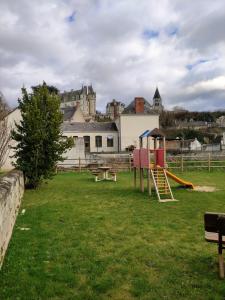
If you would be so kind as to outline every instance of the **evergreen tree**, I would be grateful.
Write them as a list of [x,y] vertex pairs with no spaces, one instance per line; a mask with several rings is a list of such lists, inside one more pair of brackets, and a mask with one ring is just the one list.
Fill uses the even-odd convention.
[[63,119],[62,113],[60,111],[60,101],[59,96],[55,93],[51,93],[45,83],[44,84],[32,89],[32,93],[28,93],[25,88],[22,88],[22,99],[18,99],[20,112],[21,110],[22,118],[21,123],[16,125],[16,129],[12,131],[12,138],[17,142],[17,146],[14,148],[16,161],[15,166],[24,172],[27,187],[34,188],[39,186],[43,179],[50,179],[55,173],[56,165],[58,161],[63,161],[62,154],[68,149],[72,147],[73,143],[72,138],[67,138],[66,140],[62,137],[61,126]]

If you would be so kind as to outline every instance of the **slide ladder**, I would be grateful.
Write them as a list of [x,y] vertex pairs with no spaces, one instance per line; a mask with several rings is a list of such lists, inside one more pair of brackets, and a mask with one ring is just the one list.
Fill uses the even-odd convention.
[[174,198],[172,192],[167,176],[166,172],[164,168],[153,168],[155,169],[151,169],[151,174],[153,181],[156,193],[159,201],[161,202],[174,201]]

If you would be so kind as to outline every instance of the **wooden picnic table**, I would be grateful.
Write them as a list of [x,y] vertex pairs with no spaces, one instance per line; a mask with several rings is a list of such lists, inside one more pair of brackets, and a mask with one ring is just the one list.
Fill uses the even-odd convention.
[[98,170],[102,171],[103,175],[103,179],[101,180],[111,180],[111,178],[109,178],[108,173],[111,168],[110,166],[101,166],[97,168],[99,169]]

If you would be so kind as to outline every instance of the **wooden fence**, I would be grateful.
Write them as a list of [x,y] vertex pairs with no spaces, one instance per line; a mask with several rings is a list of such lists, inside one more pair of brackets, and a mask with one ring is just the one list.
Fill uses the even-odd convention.
[[132,158],[131,154],[126,156],[116,157],[109,157],[101,158],[103,157],[93,158],[89,158],[81,159],[83,158],[73,159],[66,159],[63,163],[59,163],[57,167],[58,170],[72,170],[81,172],[81,171],[90,169],[96,167],[97,164],[98,166],[105,165],[109,165],[113,168],[114,168],[118,171],[129,171],[131,172],[133,167],[132,164]]
[[[209,171],[216,169],[225,169],[225,155],[213,154],[210,153],[206,155],[195,155],[197,156],[191,155],[167,155],[167,164],[169,169],[174,170],[180,171],[182,172],[188,170],[205,170]],[[87,170],[97,165],[110,165],[118,171],[129,171],[131,172],[133,168],[133,164],[132,155],[128,155],[126,156],[116,157],[114,158],[110,157],[104,158],[100,157],[96,158],[78,159],[68,159],[63,162],[58,164],[58,170],[69,170],[80,171]]]
[[186,170],[206,170],[210,172],[211,170],[216,169],[221,169],[225,168],[225,155],[208,153],[207,155],[195,155],[197,156],[189,155],[191,156],[184,155],[180,155],[174,156],[168,155],[167,158],[167,164],[169,169],[176,169],[182,172]]

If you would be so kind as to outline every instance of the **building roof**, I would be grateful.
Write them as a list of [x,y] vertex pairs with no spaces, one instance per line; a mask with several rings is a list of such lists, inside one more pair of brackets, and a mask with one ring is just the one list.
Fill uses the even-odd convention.
[[108,132],[106,131],[112,132],[112,131],[116,132],[118,131],[115,123],[113,122],[95,122],[87,123],[76,122],[72,123],[64,123],[63,126],[63,131],[65,132],[69,132],[73,131],[74,132]]
[[152,131],[148,130],[147,130],[138,137],[141,138],[148,137],[161,138],[165,136],[163,132],[159,129],[158,128],[154,128]]
[[82,94],[95,94],[94,90],[93,89],[92,85],[88,85],[90,86],[82,86],[82,88],[77,90],[73,90],[73,89],[69,91],[65,91],[60,94],[61,96],[62,97],[66,95],[70,95],[73,96],[78,95],[80,96]]
[[[122,114],[135,114],[135,98],[124,110]],[[152,108],[150,104],[147,100],[143,98],[144,102],[144,112],[142,113],[147,114],[153,114]]]
[[116,101],[114,98],[111,102],[107,103],[107,106],[114,106],[118,105],[125,106],[125,104],[119,101]]
[[72,106],[74,107],[69,107],[61,108],[61,109],[63,113],[63,121],[70,121],[70,120],[73,116],[76,111],[77,107],[76,109],[76,106]]
[[165,136],[163,132],[159,129],[158,128],[154,128],[149,134],[149,136],[156,138],[159,137],[164,137]]
[[157,86],[153,99],[157,99],[161,98],[158,88]]

